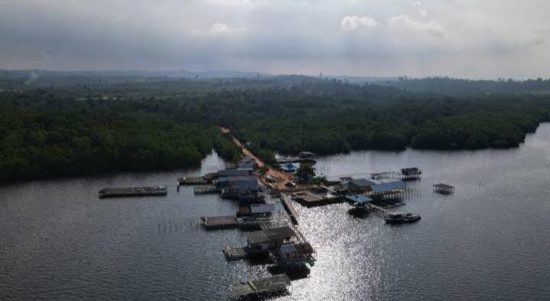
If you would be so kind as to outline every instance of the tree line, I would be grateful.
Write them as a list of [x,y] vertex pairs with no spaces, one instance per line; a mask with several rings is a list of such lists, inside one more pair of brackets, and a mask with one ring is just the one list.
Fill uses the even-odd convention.
[[[119,81],[91,88],[77,82],[58,87],[31,87],[20,85],[0,91],[0,179],[5,180],[102,173],[111,171],[186,168],[198,166],[202,158],[214,148],[226,160],[238,160],[241,151],[219,132],[219,126],[228,127],[259,156],[274,165],[274,152],[293,155],[305,150],[324,155],[367,149],[402,150],[408,147],[424,149],[468,149],[517,147],[541,122],[550,121],[550,99],[545,93],[480,93],[457,95],[418,91],[380,84],[351,84],[344,81],[296,76],[280,79],[181,80],[133,82]],[[534,87],[545,86],[547,81],[527,82]],[[507,84],[505,82],[487,84],[487,88]],[[432,86],[441,81],[425,79]],[[461,87],[468,87],[466,82],[460,82]],[[480,82],[474,82],[472,87],[479,87]]]

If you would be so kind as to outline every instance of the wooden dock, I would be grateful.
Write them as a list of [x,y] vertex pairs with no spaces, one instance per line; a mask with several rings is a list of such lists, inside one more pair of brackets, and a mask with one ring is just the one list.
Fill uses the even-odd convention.
[[228,246],[224,247],[223,252],[225,256],[228,261],[233,261],[240,260],[244,259],[248,257],[248,255],[246,251],[243,247],[235,247]]
[[104,198],[127,197],[132,197],[155,196],[167,196],[167,188],[164,186],[148,186],[146,187],[133,187],[111,188],[105,188],[99,191],[99,198]]
[[200,186],[195,186],[194,189],[194,193],[195,195],[214,194],[220,193],[220,190],[216,187],[212,185],[204,185]]
[[298,214],[292,204],[290,196],[286,194],[281,194],[281,198],[282,204],[284,208],[288,214],[291,220],[294,225],[298,225]]
[[331,204],[342,202],[344,200],[343,198],[334,196],[335,197],[320,196],[322,195],[315,194],[309,191],[304,191],[302,192],[298,192],[293,195],[293,199],[302,205],[309,207],[321,206]]
[[205,229],[209,230],[228,229],[234,229],[238,227],[238,223],[236,217],[234,216],[217,216],[213,217],[202,217],[201,220],[203,225]]
[[268,297],[283,294],[288,292],[287,288],[290,283],[290,278],[285,274],[279,274],[270,277],[254,280],[243,282],[235,286],[233,290],[233,297],[239,298],[250,297]]
[[180,185],[207,185],[210,183],[203,177],[185,177],[178,179],[179,186]]

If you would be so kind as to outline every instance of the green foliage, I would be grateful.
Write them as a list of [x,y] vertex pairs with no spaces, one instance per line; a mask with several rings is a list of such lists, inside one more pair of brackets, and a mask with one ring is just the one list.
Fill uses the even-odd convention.
[[104,81],[90,78],[52,77],[51,84],[43,78],[31,87],[24,86],[25,74],[3,79],[0,73],[0,180],[101,173],[110,171],[162,169],[196,167],[204,156],[214,148],[225,160],[237,162],[242,153],[227,136],[221,135],[218,126],[227,127],[259,157],[272,166],[277,166],[273,153],[295,155],[304,150],[324,155],[369,149],[402,150],[408,147],[427,149],[475,149],[491,147],[502,148],[518,146],[541,122],[550,121],[550,98],[542,91],[550,87],[548,80],[517,82],[500,81],[493,82],[441,79],[407,80],[375,84],[350,84],[346,82],[296,76],[259,79],[204,80],[174,79],[123,80],[114,77]]
[[105,112],[81,113],[77,111],[39,110],[29,106],[15,106],[0,104],[1,111],[0,128],[4,129],[0,138],[0,180],[7,180],[88,174],[124,170],[140,170],[186,168],[199,166],[201,160],[212,148],[221,145],[222,155],[234,157],[238,150],[219,135],[217,127],[194,124],[177,124],[150,116],[132,116],[132,114]]

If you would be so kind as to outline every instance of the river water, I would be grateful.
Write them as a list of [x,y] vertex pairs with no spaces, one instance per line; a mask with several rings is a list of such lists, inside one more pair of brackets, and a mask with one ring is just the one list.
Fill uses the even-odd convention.
[[[420,167],[424,173],[421,181],[409,184],[414,193],[405,200],[406,206],[396,210],[416,212],[423,217],[417,224],[389,226],[376,216],[360,219],[347,215],[348,204],[340,204],[309,209],[296,205],[300,215],[300,228],[317,251],[317,261],[308,278],[291,282],[290,294],[277,300],[550,300],[550,138],[550,124],[543,124],[519,149],[446,152],[407,150],[399,153],[366,151],[323,158],[317,164],[318,171],[328,176],[392,170],[413,166]],[[183,174],[196,175],[225,167],[223,162],[214,154],[204,160],[201,169],[185,172],[146,173],[38,181],[0,186],[0,300],[227,300],[231,285],[241,280],[268,275],[265,266],[238,262],[226,263],[221,250],[226,245],[243,245],[247,235],[237,230],[205,232],[197,223],[200,216],[233,214],[238,206],[217,196],[194,196],[191,188],[176,189],[176,179]],[[169,185],[169,195],[165,197],[98,199],[97,192],[103,187],[154,185]],[[443,196],[433,193],[431,186],[439,181],[456,186],[455,195]]]

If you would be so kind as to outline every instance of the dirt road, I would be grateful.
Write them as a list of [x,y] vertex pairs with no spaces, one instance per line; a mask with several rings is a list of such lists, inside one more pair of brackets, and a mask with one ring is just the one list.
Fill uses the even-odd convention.
[[[266,175],[269,175],[275,179],[276,179],[276,183],[271,183],[276,189],[281,190],[288,188],[284,185],[288,182],[292,180],[292,176],[279,170],[273,168],[266,164],[261,159],[256,156],[245,146],[235,137],[231,134],[229,129],[221,127],[220,129],[222,133],[230,135],[234,143],[242,150],[243,154],[250,157],[255,160],[256,164],[260,168],[265,166],[267,168]],[[260,177],[260,179],[264,184],[268,184],[264,176]]]

